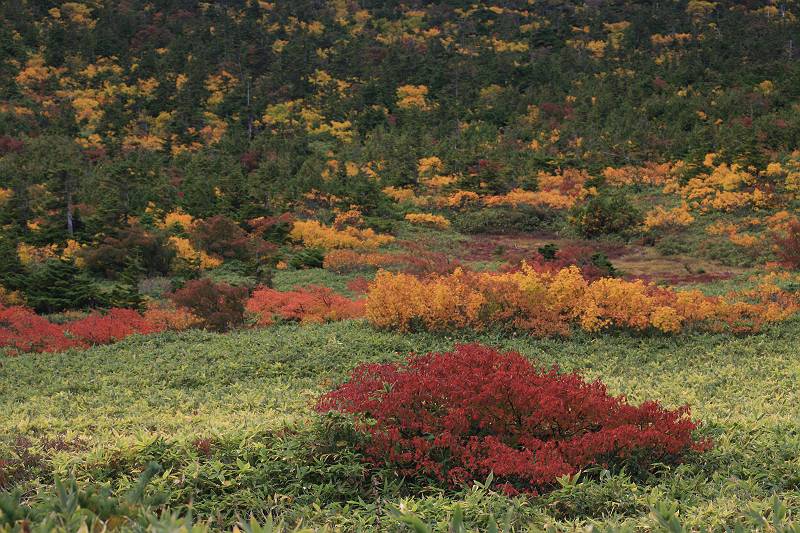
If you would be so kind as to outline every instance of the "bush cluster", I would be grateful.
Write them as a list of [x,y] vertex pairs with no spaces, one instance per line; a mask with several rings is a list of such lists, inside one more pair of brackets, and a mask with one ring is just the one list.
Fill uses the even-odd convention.
[[556,272],[536,270],[535,265],[524,263],[519,270],[500,274],[471,272],[458,268],[451,274],[421,278],[404,273],[379,272],[369,290],[366,301],[366,316],[374,326],[405,331],[417,329],[440,331],[469,328],[481,330],[492,327],[509,328],[539,336],[568,334],[573,324],[591,332],[612,328],[638,331],[655,330],[667,333],[676,333],[692,327],[712,331],[751,332],[759,330],[764,323],[784,320],[800,309],[797,296],[770,284],[763,284],[753,291],[721,297],[706,296],[698,290],[680,291],[658,287],[639,280],[630,281],[613,278],[601,278],[588,282],[577,267],[567,267]]
[[624,234],[637,227],[644,221],[642,215],[638,210],[624,194],[617,191],[611,191],[589,197],[585,202],[573,208],[571,221],[577,231],[584,237],[591,238],[602,235],[619,234]]
[[7,307],[0,306],[0,349],[12,355],[29,352],[59,352],[73,348],[82,349],[90,346],[113,343],[134,334],[148,334],[168,330],[182,330],[197,324],[197,318],[181,310],[154,307],[142,313],[129,309],[113,308],[104,313],[94,312],[83,317],[60,324],[52,322],[29,309],[21,306]]

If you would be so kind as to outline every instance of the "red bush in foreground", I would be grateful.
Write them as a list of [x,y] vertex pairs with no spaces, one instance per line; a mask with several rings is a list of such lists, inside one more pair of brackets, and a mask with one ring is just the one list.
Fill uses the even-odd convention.
[[405,364],[366,364],[354,369],[350,381],[319,399],[317,409],[322,412],[334,410],[354,414],[358,421],[357,429],[370,437],[363,451],[371,463],[389,463],[401,475],[431,477],[451,485],[485,479],[490,472],[507,493],[532,492],[553,484],[557,478],[592,465],[648,467],[655,462],[678,461],[688,450],[703,451],[710,447],[710,442],[693,440],[692,433],[699,425],[688,417],[688,406],[669,411],[656,402],[646,402],[637,407],[628,404],[623,396],[612,397],[600,381],[588,383],[575,373],[559,374],[557,369],[545,370],[536,368],[518,352],[502,353],[481,345],[459,345],[454,351],[410,357]]

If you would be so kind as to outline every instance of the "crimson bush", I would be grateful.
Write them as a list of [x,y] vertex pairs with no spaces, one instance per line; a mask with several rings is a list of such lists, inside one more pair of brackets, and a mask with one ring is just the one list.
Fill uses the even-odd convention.
[[218,215],[207,219],[197,221],[192,228],[190,236],[193,243],[197,246],[210,254],[227,259],[236,259],[244,262],[256,260],[260,257],[273,253],[276,247],[257,236],[247,234],[236,222],[222,215]]
[[800,270],[800,222],[794,221],[789,224],[785,235],[777,235],[773,237],[774,246],[776,253],[783,264],[787,267],[796,270]]
[[481,345],[459,345],[451,352],[412,356],[403,364],[364,364],[354,370],[349,381],[320,399],[316,408],[321,412],[338,411],[355,415],[357,431],[366,437],[363,451],[370,463],[391,465],[400,475],[432,478],[450,485],[485,479],[491,472],[499,486],[508,493],[533,492],[552,486],[558,477],[595,465],[646,468],[656,462],[678,462],[687,451],[705,451],[711,443],[692,438],[698,423],[688,418],[688,406],[669,411],[653,400],[637,407],[628,404],[623,396],[610,396],[603,382],[586,382],[576,373],[561,374],[556,367],[549,370],[537,368],[517,352],[502,353]]
[[184,287],[173,293],[170,297],[175,304],[188,310],[202,320],[202,325],[208,329],[222,332],[240,326],[244,323],[245,304],[249,291],[244,287],[237,287],[224,283],[215,284],[211,279],[204,278],[187,282]]

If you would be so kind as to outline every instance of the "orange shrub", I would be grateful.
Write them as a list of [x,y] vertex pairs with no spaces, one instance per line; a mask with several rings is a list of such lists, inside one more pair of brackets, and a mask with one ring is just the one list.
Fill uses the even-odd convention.
[[568,333],[573,324],[591,332],[614,328],[642,331],[653,329],[666,333],[676,333],[691,327],[714,331],[753,332],[765,323],[783,320],[800,310],[800,304],[796,295],[782,291],[774,285],[765,284],[755,291],[721,297],[708,297],[698,291],[682,292],[660,288],[640,280],[630,281],[605,277],[589,283],[574,266],[555,272],[540,272],[524,263],[520,270],[507,273],[476,273],[457,269],[449,275],[432,275],[423,279],[403,273],[396,274],[380,271],[371,285],[366,300],[366,317],[374,326],[405,331],[413,329],[440,331],[469,328],[479,330],[489,327],[511,328],[539,336]]
[[664,185],[670,177],[671,173],[673,169],[669,163],[658,164],[650,162],[641,167],[631,166],[626,166],[618,168],[606,167],[602,173],[608,185],[619,186],[638,184],[658,186]]
[[531,191],[520,189],[515,189],[503,195],[487,196],[482,199],[486,206],[509,206],[516,207],[520,205],[528,205],[536,207],[550,207],[556,209],[570,209],[589,192],[583,186],[590,177],[585,171],[576,169],[566,169],[556,174],[547,174],[541,171],[538,175],[538,191]]
[[479,200],[480,196],[476,193],[472,191],[461,190],[457,190],[448,196],[441,197],[437,198],[436,203],[437,207],[462,208]]
[[256,290],[246,304],[247,311],[256,315],[258,324],[264,326],[273,324],[276,319],[298,321],[302,323],[335,321],[363,316],[363,301],[359,300],[354,301],[336,293],[327,287],[310,285],[302,288],[297,288],[291,291],[279,291],[269,288],[261,288]]
[[184,308],[167,307],[159,305],[150,305],[143,314],[146,321],[152,324],[160,330],[166,330],[181,331],[195,327],[199,327],[202,321],[197,317]]

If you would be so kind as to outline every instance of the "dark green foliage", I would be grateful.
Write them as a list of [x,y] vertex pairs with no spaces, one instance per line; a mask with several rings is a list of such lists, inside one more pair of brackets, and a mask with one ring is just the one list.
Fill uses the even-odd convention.
[[618,273],[616,269],[605,253],[598,252],[591,255],[591,264],[602,272],[604,276],[615,277]]
[[82,252],[86,265],[90,271],[112,279],[128,266],[130,255],[135,255],[140,262],[144,273],[149,276],[161,275],[169,273],[176,252],[167,242],[167,235],[153,229],[148,229],[139,224],[132,224],[117,231],[112,235],[104,237],[98,242]]
[[478,210],[470,210],[461,212],[453,217],[454,228],[467,234],[494,233],[533,232],[550,229],[556,222],[559,216],[556,212],[543,208],[521,206],[517,208],[486,208]]
[[117,523],[131,521],[130,526],[134,520],[143,519],[149,510],[163,502],[163,495],[145,496],[145,488],[157,474],[163,470],[159,464],[150,462],[145,468],[134,485],[127,493],[115,495],[108,485],[92,484],[79,484],[73,476],[66,480],[55,479],[53,491],[48,497],[34,503],[24,503],[18,492],[0,494],[0,530],[27,531],[31,521],[41,527],[41,530],[67,531],[80,530],[81,526],[90,525],[100,527],[104,522],[114,519]]
[[105,299],[110,307],[116,307],[142,309],[144,301],[139,291],[139,282],[144,276],[145,272],[140,260],[136,255],[128,258],[128,264],[120,274],[119,278],[111,292]]
[[52,313],[72,309],[79,309],[104,303],[98,292],[96,285],[85,272],[75,266],[72,261],[59,259],[52,259],[31,267],[25,279],[24,290],[27,303],[32,308],[41,313]]
[[290,267],[297,269],[316,268],[322,268],[325,254],[323,249],[317,248],[302,248],[292,255],[288,263]]
[[537,250],[544,260],[554,260],[558,251],[558,246],[553,243],[548,243]]
[[0,236],[0,285],[10,290],[24,289],[26,272],[18,257],[16,246],[13,240],[4,236]]
[[627,235],[642,222],[643,218],[642,214],[630,201],[624,193],[616,191],[602,190],[598,195],[589,198],[586,202],[575,207],[571,214],[571,222],[577,231],[583,236],[589,238],[605,235]]

